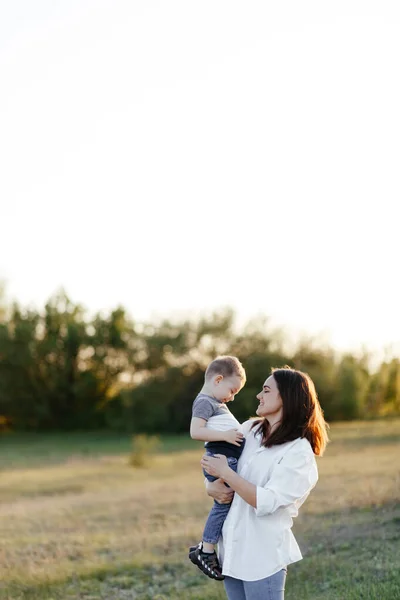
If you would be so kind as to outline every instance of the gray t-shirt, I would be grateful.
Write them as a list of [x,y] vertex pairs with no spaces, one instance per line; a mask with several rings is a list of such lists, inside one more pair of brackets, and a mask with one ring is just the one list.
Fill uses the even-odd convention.
[[206,427],[215,430],[222,431],[226,431],[230,429],[237,429],[241,430],[241,426],[229,409],[226,404],[208,395],[200,393],[193,402],[192,413],[192,417],[197,417],[207,421]]

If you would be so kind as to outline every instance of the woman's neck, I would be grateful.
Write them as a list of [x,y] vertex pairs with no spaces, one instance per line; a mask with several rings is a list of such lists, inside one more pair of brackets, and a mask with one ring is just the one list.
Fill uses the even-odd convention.
[[268,420],[269,426],[269,434],[271,434],[274,430],[278,428],[281,423],[281,415],[279,415],[275,417],[266,417],[267,422]]

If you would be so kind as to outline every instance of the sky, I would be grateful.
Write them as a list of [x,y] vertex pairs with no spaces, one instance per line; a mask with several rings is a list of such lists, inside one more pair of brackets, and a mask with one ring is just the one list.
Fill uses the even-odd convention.
[[334,3],[307,0],[279,2],[112,0],[18,0],[0,5],[0,279],[6,283],[7,297],[38,308],[60,287],[90,311],[108,310],[122,303],[136,321],[202,313],[230,306],[242,321],[262,313],[290,331],[323,336],[338,349],[400,347],[399,225],[400,105],[400,7],[399,2],[340,0]]

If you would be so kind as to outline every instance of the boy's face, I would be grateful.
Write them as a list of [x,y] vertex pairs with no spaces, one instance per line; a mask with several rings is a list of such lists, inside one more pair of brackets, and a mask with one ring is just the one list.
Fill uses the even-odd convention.
[[216,375],[213,379],[212,384],[214,395],[219,401],[224,403],[228,402],[233,401],[236,394],[240,391],[243,386],[243,382],[239,376],[224,377],[221,375]]

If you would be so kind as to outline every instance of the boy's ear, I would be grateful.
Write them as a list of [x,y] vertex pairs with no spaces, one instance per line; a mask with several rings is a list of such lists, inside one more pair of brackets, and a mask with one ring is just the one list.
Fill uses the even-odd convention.
[[223,376],[221,375],[217,375],[214,380],[215,384],[219,384],[223,379]]

